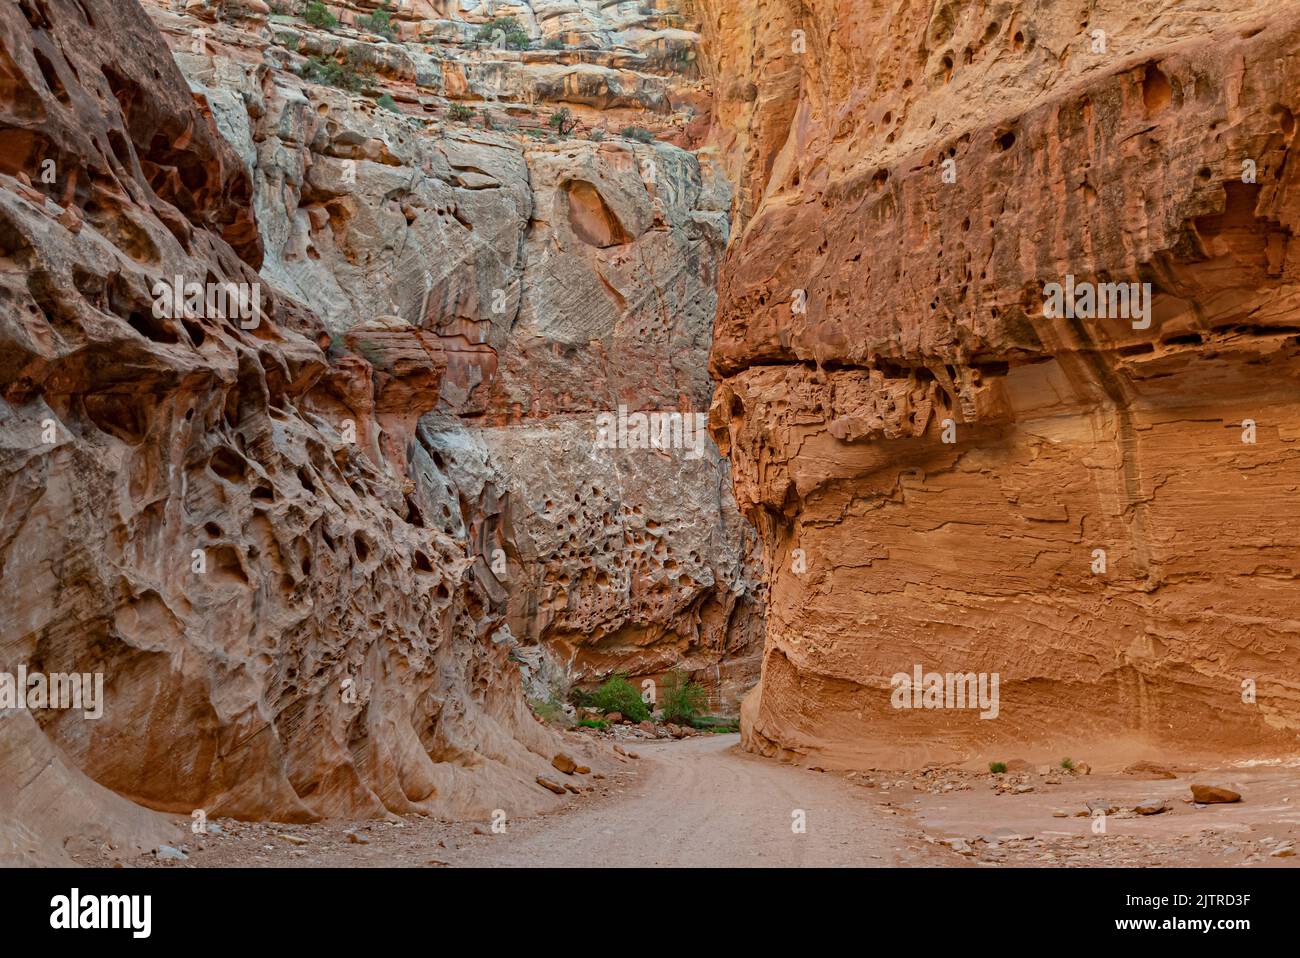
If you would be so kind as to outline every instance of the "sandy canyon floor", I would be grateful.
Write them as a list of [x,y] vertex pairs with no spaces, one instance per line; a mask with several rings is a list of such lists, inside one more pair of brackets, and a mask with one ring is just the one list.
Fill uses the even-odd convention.
[[[518,820],[448,823],[417,817],[389,821],[329,822],[302,826],[220,821],[205,835],[193,835],[190,820],[177,820],[176,848],[186,859],[159,857],[156,851],[131,859],[104,845],[73,850],[81,864],[132,867],[286,867],[683,866],[714,867],[850,866],[933,867],[1188,865],[1296,867],[1300,806],[1292,798],[1300,781],[1300,764],[1178,769],[1177,778],[1151,781],[1117,773],[1068,774],[1054,768],[1000,776],[939,766],[919,772],[874,772],[845,775],[782,764],[739,751],[735,734],[710,737],[639,745],[610,775],[584,782],[585,790],[555,814]],[[1227,785],[1243,794],[1239,804],[1196,806],[1189,801],[1192,780]],[[1164,803],[1167,810],[1146,816],[1129,810]],[[1094,814],[1099,807],[1107,812],[1102,834]]]

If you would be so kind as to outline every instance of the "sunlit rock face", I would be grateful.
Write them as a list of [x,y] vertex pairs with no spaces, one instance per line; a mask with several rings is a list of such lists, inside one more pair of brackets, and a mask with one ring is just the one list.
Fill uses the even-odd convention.
[[[1300,302],[1295,145],[1300,79],[1300,4],[1218,3],[1190,13],[1109,1],[1085,9],[1052,3],[707,3],[701,29],[720,78],[717,137],[744,226],[724,262],[711,368],[721,381],[710,421],[734,477],[739,506],[761,532],[771,588],[762,684],[745,704],[744,740],[750,749],[828,764],[1005,758],[1009,748],[1111,757],[1149,747],[1261,756],[1293,750],[1300,716],[1300,638],[1296,626],[1300,458]],[[973,709],[899,707],[897,674],[999,675],[997,717]]]

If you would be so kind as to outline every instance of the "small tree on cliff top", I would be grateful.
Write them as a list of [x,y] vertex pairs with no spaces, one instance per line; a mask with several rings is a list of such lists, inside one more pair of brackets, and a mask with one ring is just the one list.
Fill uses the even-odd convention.
[[531,37],[515,17],[507,16],[493,19],[482,25],[475,36],[479,42],[499,43],[505,48],[519,50],[529,49],[531,45]]
[[573,116],[571,112],[566,106],[551,115],[549,122],[549,126],[558,131],[563,136],[569,136],[577,126],[579,122],[577,118]]

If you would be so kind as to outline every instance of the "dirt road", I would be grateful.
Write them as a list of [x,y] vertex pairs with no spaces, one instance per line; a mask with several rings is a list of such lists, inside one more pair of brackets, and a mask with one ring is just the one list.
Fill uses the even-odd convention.
[[[952,858],[926,844],[897,811],[882,807],[870,792],[840,777],[792,767],[740,752],[737,735],[716,735],[677,741],[636,743],[638,760],[624,762],[584,797],[571,799],[568,808],[537,818],[505,821],[503,831],[494,831],[491,821],[448,823],[416,816],[389,822],[327,822],[305,825],[222,821],[212,833],[197,837],[189,833],[189,820],[177,820],[177,840],[185,859],[133,858],[128,864],[170,867],[325,867],[726,866],[878,866],[952,863]],[[114,859],[88,852],[82,863],[108,866]]]
[[[1195,865],[1300,866],[1300,811],[1292,806],[1300,780],[1300,764],[1249,765],[1196,771],[1156,782],[1117,774],[1071,774],[1049,766],[1007,777],[954,768],[847,775],[795,767],[740,752],[736,734],[635,743],[638,760],[620,759],[605,775],[573,778],[588,789],[560,810],[536,818],[449,822],[418,816],[367,822],[330,821],[306,825],[220,821],[205,835],[192,835],[188,818],[176,820],[178,855],[108,853],[94,844],[77,852],[81,864],[171,867],[370,867],[594,867],[982,866]],[[1244,794],[1241,802],[1225,805],[1189,804],[1189,783],[1195,779],[1223,784]],[[1101,828],[1090,809],[1101,805],[1113,810]],[[1159,813],[1137,815],[1130,808],[1164,803]]]
[[689,867],[878,866],[916,863],[934,852],[918,840],[908,841],[903,827],[869,798],[868,794],[839,777],[798,769],[738,751],[736,735],[720,735],[638,746],[642,774],[619,800],[573,811],[556,818],[523,822],[480,846],[466,863],[478,866],[685,866]]

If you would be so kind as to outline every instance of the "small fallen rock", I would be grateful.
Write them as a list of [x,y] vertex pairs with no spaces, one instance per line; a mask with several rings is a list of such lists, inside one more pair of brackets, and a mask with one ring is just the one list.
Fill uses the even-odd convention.
[[580,765],[575,768],[575,773],[581,775],[586,775],[591,773],[590,767]]
[[170,845],[162,844],[157,849],[156,855],[159,859],[185,861],[188,857],[185,852]]
[[565,774],[570,775],[574,774],[577,768],[576,762],[564,753],[559,753],[554,756],[551,765],[559,771]]
[[623,721],[623,714],[619,712],[610,712],[605,714],[604,719],[608,724],[616,724]]
[[1108,815],[1113,815],[1119,812],[1119,805],[1112,801],[1101,799],[1095,799],[1085,802],[1086,806],[1089,813],[1093,814],[1102,813]]
[[308,839],[294,834],[283,833],[277,836],[287,842],[293,845],[300,846],[304,846],[309,844]]
[[1170,810],[1170,805],[1165,799],[1149,799],[1134,806],[1133,811],[1142,816],[1161,814]]
[[349,831],[345,833],[348,843],[365,845],[370,844],[370,838],[356,831]]
[[558,795],[566,795],[566,789],[561,785],[551,781],[541,776],[537,776],[536,783]]
[[1287,857],[1293,857],[1297,854],[1293,845],[1288,844],[1280,847],[1271,852],[1269,856],[1282,858]]
[[1191,789],[1193,800],[1200,804],[1234,803],[1241,800],[1241,795],[1233,790],[1218,786],[1199,784],[1192,784]]

